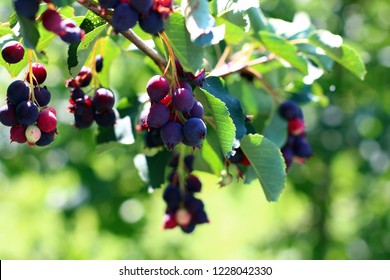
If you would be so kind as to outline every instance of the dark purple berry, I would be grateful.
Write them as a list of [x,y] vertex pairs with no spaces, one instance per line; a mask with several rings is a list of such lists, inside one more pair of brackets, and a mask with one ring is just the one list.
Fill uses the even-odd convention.
[[151,78],[148,82],[146,88],[148,94],[150,98],[151,102],[158,102],[164,98],[169,92],[170,86],[168,81],[165,77],[158,75],[156,75]]
[[14,0],[14,7],[17,14],[27,18],[31,20],[34,20],[39,8],[40,1],[38,0]]
[[81,87],[85,87],[89,85],[92,79],[92,72],[90,68],[85,66],[83,66],[80,71],[77,75],[76,80],[76,84],[80,86]]
[[56,33],[59,33],[61,29],[62,18],[61,17],[59,13],[55,10],[49,8],[43,13],[42,13],[41,17],[43,26],[49,31]]
[[51,94],[47,89],[46,87],[39,87],[41,88],[36,87],[35,89],[34,87],[34,95],[36,102],[39,107],[43,107],[49,104],[49,103],[51,99]]
[[38,108],[33,102],[29,101],[22,101],[16,108],[15,114],[18,121],[22,126],[27,126],[31,125],[35,123],[38,117]]
[[112,25],[114,28],[116,32],[123,32],[135,26],[139,18],[139,14],[138,13],[132,6],[127,3],[121,3],[116,7],[112,16]]
[[192,92],[187,89],[183,88],[179,88],[173,93],[172,98],[172,103],[175,109],[184,113],[188,113],[192,108],[194,104],[194,98]]
[[88,114],[78,115],[80,114],[75,114],[74,117],[75,122],[74,123],[75,127],[81,129],[90,127],[93,123],[95,118],[93,113],[92,112]]
[[294,155],[301,158],[307,158],[311,156],[312,154],[312,150],[310,145],[305,139],[301,137],[297,137],[293,148]]
[[207,128],[205,124],[202,119],[196,118],[191,118],[184,124],[183,131],[184,136],[187,140],[194,141],[200,141],[204,139],[206,135],[207,131]]
[[185,166],[187,170],[189,173],[193,171],[194,156],[192,155],[187,155],[184,159]]
[[121,0],[99,0],[99,3],[102,8],[108,9],[110,8],[114,8],[119,5],[120,1]]
[[243,158],[244,155],[241,149],[242,148],[237,148],[234,155],[229,157],[229,161],[232,163],[236,164],[240,163]]
[[170,116],[170,110],[165,105],[158,103],[156,103],[151,106],[147,121],[149,127],[157,128],[161,127],[166,124],[169,120]]
[[163,198],[169,208],[174,208],[178,207],[181,201],[181,196],[180,189],[177,187],[172,185],[168,185],[164,191],[163,196]]
[[70,19],[66,19],[61,22],[60,30],[58,34],[62,40],[63,41],[69,44],[79,43],[84,35],[84,31],[72,20]]
[[185,226],[181,226],[181,229],[183,232],[188,234],[193,232],[195,230],[196,224],[192,223],[189,223],[189,224]]
[[175,146],[183,140],[183,134],[182,130],[183,126],[180,123],[176,122],[167,122],[161,129],[160,134],[161,132],[161,137],[166,146],[167,146],[168,150],[172,150]]
[[290,120],[294,118],[303,118],[303,116],[301,108],[293,101],[292,101],[289,100],[282,103],[279,108],[279,112],[280,116],[286,120]]
[[171,158],[169,162],[168,161],[168,166],[173,168],[176,169],[178,167],[179,155],[180,154],[174,153]]
[[156,11],[152,10],[142,18],[139,21],[140,26],[142,30],[150,34],[155,35],[156,35],[164,30],[164,20],[161,14]]
[[103,127],[114,126],[116,122],[116,115],[115,111],[111,109],[100,113],[95,114],[95,120],[98,125]]
[[37,142],[34,144],[37,146],[46,146],[53,142],[54,141],[55,133],[56,132],[49,132],[51,133],[43,132],[42,131],[41,136]]
[[103,67],[103,57],[101,55],[97,55],[95,59],[95,68],[97,73],[101,72]]
[[286,164],[286,168],[289,169],[293,161],[294,155],[294,153],[291,147],[286,146],[282,148],[281,151]]
[[198,118],[202,119],[204,115],[204,108],[202,104],[198,101],[195,100],[194,104],[189,113],[190,117],[197,118]]
[[5,44],[2,49],[1,53],[3,58],[6,62],[11,64],[15,64],[19,62],[23,59],[25,53],[24,48],[19,42],[15,41],[10,41]]
[[0,108],[0,121],[3,125],[8,126],[13,126],[17,124],[18,124],[15,113],[16,107],[16,106],[12,104],[7,104],[9,105],[4,105],[4,106]]
[[27,142],[27,139],[25,134],[26,130],[26,127],[21,125],[14,125],[16,126],[12,126],[10,130],[10,138],[11,142],[23,143]]
[[[38,63],[34,63],[32,66],[32,74],[33,74],[32,81],[34,85],[41,84],[45,81],[47,76],[47,72],[45,68],[42,64]],[[29,81],[30,83],[30,75],[31,73],[28,73],[26,78],[28,83]]]
[[74,105],[70,107],[71,112],[76,114],[77,115],[87,115],[94,114],[93,108],[93,104],[91,99],[88,95],[84,95],[84,98],[82,99],[77,99]]
[[17,105],[24,101],[28,101],[29,99],[29,95],[30,89],[28,85],[23,81],[19,80],[15,80],[17,81],[12,82],[7,89],[7,101],[10,103]]
[[71,90],[71,94],[70,98],[74,101],[78,100],[79,99],[84,99],[85,94],[83,90],[79,88],[74,88]]
[[190,192],[200,192],[201,190],[202,184],[200,180],[194,175],[189,175],[186,180],[186,190]]
[[152,0],[132,0],[131,3],[131,4],[135,10],[139,12],[140,14],[144,14],[148,12],[151,8],[153,4],[154,1]]
[[94,95],[92,100],[96,110],[99,111],[103,111],[112,110],[113,107],[115,102],[115,97],[113,93],[113,92],[108,89],[104,88],[100,88],[98,89],[97,89]]
[[182,139],[182,142],[184,145],[196,148],[201,148],[202,145],[201,144],[202,141],[200,140],[196,141],[187,139],[184,135],[183,141]]

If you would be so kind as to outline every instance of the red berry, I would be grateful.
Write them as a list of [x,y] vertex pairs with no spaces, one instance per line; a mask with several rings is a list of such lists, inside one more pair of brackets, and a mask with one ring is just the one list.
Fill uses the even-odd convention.
[[44,132],[51,132],[55,130],[57,126],[57,119],[55,115],[52,111],[48,109],[43,109],[38,115],[37,124],[41,131],[42,130]]
[[293,135],[298,135],[302,134],[305,130],[305,125],[303,120],[299,118],[295,118],[288,121],[288,132]]
[[[42,64],[38,63],[34,63],[32,66],[32,75],[33,73],[32,81],[34,85],[41,84],[45,81],[47,76],[47,72],[45,68]],[[29,81],[30,83],[30,73],[28,73],[26,78],[28,83]]]
[[51,31],[55,33],[59,33],[61,29],[61,25],[62,19],[59,13],[55,10],[51,9],[47,9],[41,16],[43,25],[48,31]]
[[24,48],[19,42],[15,41],[10,41],[5,44],[2,49],[2,56],[4,60],[8,63],[13,64],[20,62],[23,58],[25,53]]
[[11,142],[23,143],[27,142],[27,139],[25,133],[26,129],[27,128],[21,125],[14,125],[16,126],[12,126],[10,132],[10,138]]

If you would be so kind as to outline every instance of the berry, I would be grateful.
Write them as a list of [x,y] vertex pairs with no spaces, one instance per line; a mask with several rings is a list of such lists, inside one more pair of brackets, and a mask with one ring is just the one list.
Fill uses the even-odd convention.
[[34,124],[36,121],[38,117],[38,108],[33,102],[29,101],[22,101],[16,108],[16,112],[15,110],[16,117],[20,125],[27,126]]
[[38,113],[37,123],[38,127],[44,132],[51,132],[55,130],[57,126],[57,119],[54,113],[47,109],[45,109]]
[[95,68],[97,73],[101,72],[103,67],[103,57],[101,55],[97,55],[95,59]]
[[194,157],[193,155],[187,155],[184,159],[185,166],[187,170],[189,173],[193,171],[193,167]]
[[183,134],[182,130],[183,126],[179,123],[175,122],[167,122],[161,129],[160,134],[161,132],[161,137],[166,146],[167,146],[168,150],[172,150],[175,146],[183,140]]
[[92,79],[92,73],[90,68],[85,66],[83,66],[80,71],[77,75],[76,80],[76,84],[81,87],[85,87],[89,85]]
[[12,126],[10,132],[10,138],[11,142],[23,143],[27,142],[27,139],[25,133],[26,129],[27,128],[21,125],[14,125],[16,126]]
[[149,80],[147,84],[146,89],[151,101],[154,102],[158,102],[168,95],[170,86],[168,80],[164,77],[159,75],[155,75]]
[[84,35],[84,31],[79,27],[77,25],[73,20],[69,19],[64,19],[61,23],[59,34],[60,38],[65,42],[71,44],[79,43]]
[[157,128],[161,127],[166,124],[169,120],[170,116],[170,112],[168,108],[164,105],[159,103],[156,103],[151,106],[147,122],[149,127]]
[[4,105],[4,106],[0,108],[0,121],[3,125],[8,126],[13,126],[17,124],[18,124],[15,113],[16,108],[15,105],[11,104],[7,104],[9,105]]
[[162,32],[164,29],[164,21],[162,15],[156,11],[152,10],[147,14],[147,15],[139,20],[140,28],[141,26],[142,30],[153,35],[157,35],[157,33]]
[[184,88],[190,91],[191,92],[193,92],[193,90],[190,84],[186,82],[182,81],[179,82],[180,88]]
[[81,114],[76,114],[74,115],[75,123],[74,122],[75,127],[80,128],[78,129],[86,128],[90,127],[93,123],[95,118],[93,113],[92,112],[88,114],[79,115]]
[[200,192],[201,190],[202,185],[201,181],[197,177],[193,175],[189,175],[186,180],[186,187],[187,191],[192,192]]
[[45,133],[47,132],[42,132],[41,135],[40,139],[34,144],[37,146],[46,146],[50,144],[50,143],[54,141],[54,138],[55,132]]
[[39,8],[40,1],[38,0],[14,0],[14,7],[17,14],[27,18],[31,20],[34,20]]
[[95,119],[96,123],[100,126],[106,127],[110,126],[114,126],[116,122],[116,116],[115,111],[111,109],[112,110],[105,111],[101,113],[97,114],[95,114]]
[[3,58],[6,62],[11,64],[15,64],[19,62],[23,59],[25,53],[24,48],[19,42],[15,41],[10,41],[5,44],[2,49],[1,53]]
[[187,139],[184,134],[184,137],[182,141],[182,143],[186,145],[187,146],[193,147],[196,148],[201,148],[201,140],[196,141]]
[[300,118],[303,119],[303,116],[302,111],[298,105],[293,101],[291,101],[290,100],[282,103],[279,108],[279,113],[281,117],[288,121],[289,120],[296,118]]
[[[47,76],[47,72],[45,68],[42,64],[38,63],[34,63],[32,66],[32,74],[33,74],[32,81],[34,85],[41,84],[45,81]],[[28,73],[26,77],[28,83],[29,81],[30,83],[30,75],[31,73]]]
[[113,107],[115,102],[115,97],[113,93],[109,89],[103,88],[98,88],[93,97],[92,101],[97,111],[103,111],[112,110]]
[[237,164],[241,162],[244,155],[241,149],[242,148],[237,148],[234,155],[229,157],[229,161],[232,163]]
[[171,229],[176,227],[177,225],[176,218],[175,220],[175,215],[167,214],[166,214],[164,218],[164,229]]
[[134,8],[127,3],[121,3],[116,7],[112,16],[112,26],[114,27],[115,31],[119,33],[127,30],[135,26],[139,18],[139,14],[134,9]]
[[189,113],[190,116],[194,118],[198,118],[202,119],[204,115],[204,108],[202,104],[198,101],[195,101],[194,104]]
[[286,168],[289,169],[293,161],[294,153],[292,149],[292,148],[286,146],[282,148],[281,151],[286,164]]
[[295,119],[290,119],[288,122],[288,130],[289,134],[294,135],[298,135],[302,134],[305,130],[305,124],[303,120],[299,118],[293,118]]
[[140,14],[144,14],[148,12],[151,8],[153,4],[154,1],[152,0],[132,0],[131,3],[131,4],[135,10],[139,12]]
[[312,154],[312,150],[310,145],[305,139],[301,137],[297,137],[293,148],[294,155],[301,158],[307,158],[311,156]]
[[16,80],[9,85],[7,89],[7,101],[10,103],[17,105],[24,101],[28,101],[29,99],[29,95],[30,89],[28,85],[24,82],[20,80]]
[[111,8],[115,8],[118,4],[119,6],[120,0],[99,0],[99,3],[101,7],[107,9]]
[[172,185],[168,185],[164,191],[163,194],[163,198],[164,200],[167,204],[169,208],[175,208],[179,206],[181,199],[180,189],[177,187]]
[[70,95],[71,100],[75,101],[80,99],[84,99],[85,94],[83,90],[79,88],[73,88],[71,91],[71,97]]
[[192,108],[194,104],[194,98],[192,94],[192,92],[187,89],[183,88],[179,88],[173,93],[172,100],[173,105],[175,109],[184,113],[188,113]]
[[72,107],[70,108],[72,112],[78,115],[89,115],[94,113],[93,110],[93,104],[91,99],[88,95],[84,95],[84,98],[82,99],[78,99]]
[[25,133],[27,141],[30,144],[28,145],[33,145],[40,139],[41,135],[41,130],[35,125],[31,125],[27,127]]
[[47,9],[41,16],[43,25],[47,30],[55,33],[59,33],[61,29],[62,18],[61,17],[59,13],[55,10],[51,9]]
[[189,224],[185,226],[181,226],[181,228],[184,233],[188,233],[188,234],[193,232],[195,230],[196,224],[192,223],[189,223]]
[[191,214],[185,209],[180,209],[176,212],[175,217],[175,219],[178,225],[182,226],[186,226],[190,223],[191,219]]
[[47,89],[46,87],[38,87],[34,88],[34,95],[36,102],[39,107],[43,107],[49,104],[49,103],[51,99],[51,94]]
[[184,125],[183,129],[183,133],[186,139],[190,141],[200,141],[205,138],[207,131],[207,129],[205,124],[202,119],[196,118],[190,118]]

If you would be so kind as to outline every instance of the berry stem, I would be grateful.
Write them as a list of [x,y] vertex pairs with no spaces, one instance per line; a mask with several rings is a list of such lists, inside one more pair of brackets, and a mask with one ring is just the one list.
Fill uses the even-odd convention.
[[160,37],[163,41],[167,48],[168,52],[169,59],[168,62],[170,64],[172,71],[172,83],[173,93],[179,86],[179,81],[177,73],[176,65],[175,63],[176,57],[173,50],[172,46],[169,39],[165,33],[166,32],[160,32],[159,35]]
[[186,146],[182,143],[180,143],[179,146],[179,152],[178,167],[177,171],[178,171],[179,182],[179,186],[182,194],[186,193],[185,192],[185,176],[186,172],[185,169],[185,165],[184,161],[185,155]]

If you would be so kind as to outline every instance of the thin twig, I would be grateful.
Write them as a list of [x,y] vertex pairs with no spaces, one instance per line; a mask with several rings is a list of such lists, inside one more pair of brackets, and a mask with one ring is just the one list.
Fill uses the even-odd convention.
[[[162,70],[163,72],[167,64],[166,60],[154,50],[146,45],[141,38],[140,38],[130,29],[121,33],[124,37],[133,43],[137,48],[143,52],[152,59],[157,66]],[[83,6],[87,9],[104,19],[107,23],[112,24],[112,12],[106,9],[104,13],[98,3],[90,0],[77,0],[78,3]]]

